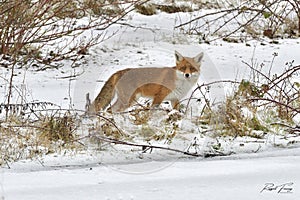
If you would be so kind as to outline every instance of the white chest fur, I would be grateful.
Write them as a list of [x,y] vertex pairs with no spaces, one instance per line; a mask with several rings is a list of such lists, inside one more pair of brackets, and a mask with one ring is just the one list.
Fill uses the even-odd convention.
[[166,100],[179,100],[183,99],[192,88],[197,83],[199,76],[199,74],[197,73],[193,73],[191,77],[189,78],[184,77],[183,73],[179,72],[175,75],[177,75],[177,79],[175,83],[176,87],[175,88],[165,99]]

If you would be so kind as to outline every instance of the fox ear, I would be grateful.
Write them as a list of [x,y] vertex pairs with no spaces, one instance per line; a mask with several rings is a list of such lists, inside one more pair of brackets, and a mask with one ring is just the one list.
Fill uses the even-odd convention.
[[194,61],[199,64],[200,64],[201,60],[203,59],[204,53],[202,52],[199,54],[195,57],[194,56]]
[[179,53],[176,51],[175,52],[176,62],[179,62],[183,60],[183,56]]

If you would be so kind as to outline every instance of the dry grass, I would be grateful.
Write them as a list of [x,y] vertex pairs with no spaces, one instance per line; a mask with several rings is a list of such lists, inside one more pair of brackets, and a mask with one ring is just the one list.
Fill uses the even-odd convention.
[[80,147],[77,142],[76,127],[76,119],[68,113],[56,116],[52,115],[44,116],[40,116],[39,119],[34,122],[31,120],[22,118],[21,116],[11,115],[4,121],[0,122],[0,151],[1,155],[0,160],[0,165],[6,164],[23,159],[34,159],[50,153],[57,153],[70,150],[79,150]]
[[84,0],[83,3],[82,9],[86,11],[85,12],[90,14],[93,16],[107,16],[114,17],[122,14],[124,10],[123,10],[118,2],[116,2],[112,1],[111,3],[107,3],[99,1],[89,0]]
[[169,13],[185,12],[190,12],[194,11],[191,6],[183,5],[176,5],[172,4],[174,5],[156,5],[157,9],[158,9],[164,12]]
[[130,118],[132,118],[132,123],[135,125],[139,125],[146,124],[150,118],[151,116],[151,112],[154,112],[149,108],[138,108],[133,110],[128,114],[130,114]]
[[157,14],[158,11],[160,11],[168,13],[187,12],[191,12],[195,10],[190,6],[186,5],[177,5],[172,3],[166,4],[158,4],[148,3],[146,4],[139,4],[135,5],[135,8],[137,12],[144,15],[148,15],[148,16]]
[[[295,116],[300,115],[300,92],[299,94],[300,84],[296,82],[298,75],[297,71],[300,69],[300,66],[293,66],[293,62],[287,62],[285,69],[281,74],[272,75],[269,69],[265,74],[261,68],[263,65],[259,65],[255,66],[245,63],[251,70],[249,80],[243,80],[233,88],[232,95],[229,95],[221,106],[213,109],[211,105],[207,105],[199,119],[201,126],[211,127],[216,136],[224,136],[239,137],[248,136],[258,138],[264,137],[264,134],[272,132],[273,128],[273,124],[281,124],[287,127],[291,127],[295,126]],[[273,54],[274,58],[278,55],[277,54]],[[270,69],[272,69],[272,65],[271,63]]]
[[54,142],[61,141],[66,144],[71,143],[76,137],[76,132],[75,132],[77,127],[76,124],[76,120],[73,116],[68,113],[66,113],[59,116],[50,115],[48,116],[42,116],[41,120],[39,120],[36,124],[37,127],[40,127],[39,134],[39,140],[44,141],[47,143],[50,142]]
[[153,4],[143,4],[139,5],[135,5],[135,8],[137,12],[141,14],[150,16],[151,15],[155,15],[157,13],[157,9],[155,5]]

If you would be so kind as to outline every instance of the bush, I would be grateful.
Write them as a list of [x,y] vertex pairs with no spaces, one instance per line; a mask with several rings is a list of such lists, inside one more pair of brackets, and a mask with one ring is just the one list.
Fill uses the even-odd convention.
[[[186,27],[186,33],[201,35],[203,41],[208,42],[218,37],[225,38],[230,41],[236,41],[245,40],[249,37],[255,38],[263,36],[269,37],[271,39],[279,37],[299,37],[300,33],[300,6],[299,1],[295,0],[285,1],[286,0],[266,1],[256,0],[254,1],[247,0],[243,1],[238,1],[234,2],[230,1],[222,1],[216,4],[218,7],[193,18],[190,20],[177,25],[175,28],[185,29],[183,28]],[[229,39],[232,38],[237,37],[234,39]]]

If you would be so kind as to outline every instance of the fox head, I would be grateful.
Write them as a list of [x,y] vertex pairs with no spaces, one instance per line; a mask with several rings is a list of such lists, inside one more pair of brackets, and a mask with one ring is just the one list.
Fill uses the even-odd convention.
[[184,57],[179,53],[176,51],[175,50],[176,64],[176,69],[180,71],[184,77],[184,78],[188,79],[192,77],[193,75],[197,75],[198,78],[200,71],[201,61],[203,57],[203,52],[192,58],[188,57]]

